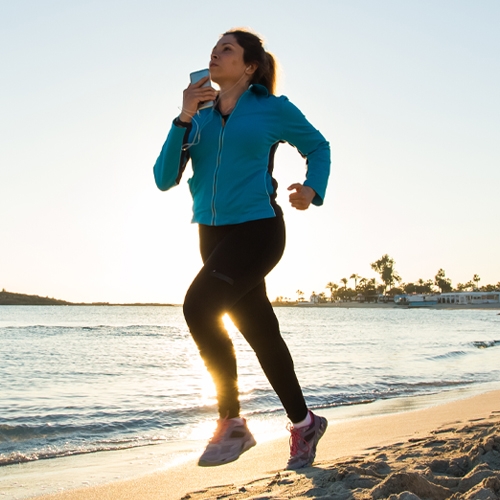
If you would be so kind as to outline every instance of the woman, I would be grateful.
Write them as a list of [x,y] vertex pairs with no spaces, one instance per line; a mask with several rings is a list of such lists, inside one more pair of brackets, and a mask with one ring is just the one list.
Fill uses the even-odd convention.
[[[154,168],[155,181],[159,189],[166,190],[178,184],[187,161],[192,160],[193,176],[188,181],[193,198],[193,222],[199,224],[200,250],[204,265],[187,292],[184,304],[184,316],[202,357],[214,381],[217,394],[219,417],[217,428],[199,462],[203,466],[219,465],[233,461],[256,443],[240,413],[234,348],[221,319],[226,312],[253,349],[269,381],[279,397],[291,422],[290,456],[286,469],[297,469],[311,465],[315,457],[317,443],[326,430],[327,420],[308,411],[289,351],[281,336],[277,319],[267,297],[264,279],[282,257],[285,244],[285,231],[282,212],[276,201],[277,182],[272,178],[274,154],[279,143],[285,141],[295,146],[307,160],[306,182],[291,184],[289,200],[292,206],[300,210],[323,203],[330,165],[329,143],[285,97],[275,97],[275,60],[264,49],[258,36],[244,30],[233,30],[223,34],[210,55],[210,76],[221,87],[219,92],[206,85],[208,76],[184,89],[182,111],[173,124]],[[199,110],[200,103],[215,101],[214,107]]]

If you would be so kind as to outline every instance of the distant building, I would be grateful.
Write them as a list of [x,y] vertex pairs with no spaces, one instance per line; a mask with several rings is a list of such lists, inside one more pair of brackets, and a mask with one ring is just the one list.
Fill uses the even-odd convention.
[[472,305],[477,304],[500,303],[500,292],[482,292],[479,291],[475,292],[455,292],[443,293],[437,296],[438,300],[438,304],[461,304]]
[[319,302],[319,296],[313,293],[310,297],[309,303],[314,304],[320,303]]
[[500,304],[500,291],[490,292],[453,292],[438,294],[410,294],[396,295],[394,299],[396,304],[401,305],[406,305],[410,307],[426,307],[439,304],[462,305],[498,304]]

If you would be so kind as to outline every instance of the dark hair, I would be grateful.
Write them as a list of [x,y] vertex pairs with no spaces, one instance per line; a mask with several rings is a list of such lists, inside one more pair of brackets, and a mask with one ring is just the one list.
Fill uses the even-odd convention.
[[267,88],[269,94],[274,94],[276,85],[276,64],[273,55],[264,49],[262,40],[255,34],[247,30],[238,28],[228,31],[222,35],[231,35],[235,37],[238,43],[244,49],[243,57],[246,64],[256,63],[257,68],[252,77],[250,83],[260,84]]

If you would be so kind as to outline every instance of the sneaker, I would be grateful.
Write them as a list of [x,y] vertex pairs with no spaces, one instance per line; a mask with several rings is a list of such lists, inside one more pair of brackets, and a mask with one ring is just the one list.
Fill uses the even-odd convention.
[[208,444],[198,463],[199,466],[215,466],[222,465],[237,460],[241,454],[256,445],[256,441],[247,427],[245,419],[241,419],[243,423],[238,419],[226,419],[218,419],[217,429]]
[[309,411],[313,422],[308,426],[301,427],[296,429],[289,423],[287,427],[291,433],[290,442],[290,458],[287,464],[286,470],[294,470],[310,466],[314,461],[316,453],[316,448],[319,441],[326,431],[328,424],[326,418],[318,416]]

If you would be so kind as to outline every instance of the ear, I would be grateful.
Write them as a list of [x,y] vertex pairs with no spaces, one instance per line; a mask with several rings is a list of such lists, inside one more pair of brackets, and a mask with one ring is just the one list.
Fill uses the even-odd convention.
[[251,63],[247,65],[245,69],[245,73],[248,75],[253,75],[253,72],[254,74],[258,67],[259,66],[255,63]]

